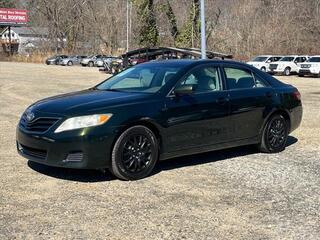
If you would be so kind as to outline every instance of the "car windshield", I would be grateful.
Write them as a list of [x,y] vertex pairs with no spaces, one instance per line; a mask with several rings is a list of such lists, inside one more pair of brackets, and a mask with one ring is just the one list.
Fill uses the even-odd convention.
[[306,62],[320,62],[320,57],[312,57]]
[[282,58],[278,61],[285,62],[290,62],[294,60],[294,57],[284,57]]
[[182,67],[175,66],[173,67],[169,66],[149,65],[145,66],[142,65],[138,66],[132,67],[106,80],[95,88],[99,90],[113,91],[134,92],[155,93],[171,79]]
[[263,62],[267,61],[268,57],[259,56],[257,57],[250,61],[255,62]]

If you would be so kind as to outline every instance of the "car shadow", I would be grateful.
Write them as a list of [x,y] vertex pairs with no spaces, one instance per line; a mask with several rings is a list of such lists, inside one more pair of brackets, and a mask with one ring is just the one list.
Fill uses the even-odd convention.
[[[238,147],[204,153],[180,157],[175,158],[164,161],[159,162],[156,166],[154,170],[151,175],[154,175],[164,171],[185,167],[204,164],[212,162],[222,161],[231,158],[239,157],[254,154],[259,152],[256,147],[252,146],[241,146],[243,147]],[[108,171],[104,172],[96,170],[88,170],[70,169],[53,167],[40,164],[32,161],[28,161],[28,166],[33,170],[42,174],[52,177],[65,180],[83,182],[91,183],[96,182],[111,181],[117,179]],[[287,147],[294,144],[299,140],[294,137],[289,136],[287,142]]]
[[[209,163],[220,161],[232,158],[240,157],[249,155],[259,153],[258,149],[252,145],[247,145],[249,146],[244,146],[227,149],[220,150],[187,156],[179,157],[159,162],[155,168],[152,174],[156,174],[162,171],[191,166]],[[287,140],[286,148],[287,147],[294,144],[298,141],[295,137],[289,136]]]
[[28,166],[33,170],[40,173],[51,177],[65,180],[90,183],[108,181],[114,180],[116,179],[111,173],[107,171],[105,172],[97,170],[73,169],[61,168],[48,166],[34,162],[30,161],[28,161]]

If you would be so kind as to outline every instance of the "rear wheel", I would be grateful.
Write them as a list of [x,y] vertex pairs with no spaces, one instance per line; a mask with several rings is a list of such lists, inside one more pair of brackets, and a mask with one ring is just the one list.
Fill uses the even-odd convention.
[[74,65],[73,64],[73,62],[72,61],[68,61],[67,65],[70,66]]
[[284,74],[285,76],[289,76],[291,74],[291,70],[288,66],[286,69],[285,67]]
[[94,63],[90,61],[88,64],[89,67],[93,67],[94,65]]
[[259,145],[259,147],[260,151],[268,153],[274,153],[281,152],[285,148],[288,136],[289,130],[288,122],[287,121],[282,115],[278,114],[276,114],[271,117],[266,124],[264,128],[261,141]]
[[135,180],[143,178],[149,175],[152,171],[158,159],[158,142],[156,137],[151,130],[144,126],[139,125],[130,128],[123,132],[117,140],[114,146],[112,153],[112,157],[111,170],[114,175],[119,178],[125,180]]
[[266,68],[264,67],[263,66],[260,70],[264,72],[266,72]]

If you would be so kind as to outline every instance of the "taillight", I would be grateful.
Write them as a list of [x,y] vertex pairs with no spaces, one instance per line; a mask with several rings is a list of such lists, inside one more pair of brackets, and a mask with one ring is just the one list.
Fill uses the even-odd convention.
[[294,93],[293,91],[293,95],[295,99],[301,101],[301,95],[299,91],[297,89]]

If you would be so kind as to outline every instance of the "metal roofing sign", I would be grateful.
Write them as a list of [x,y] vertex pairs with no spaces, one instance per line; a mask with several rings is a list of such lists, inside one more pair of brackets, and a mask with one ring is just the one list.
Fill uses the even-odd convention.
[[28,23],[28,19],[27,10],[16,9],[12,9],[0,8],[0,25],[21,25],[26,24]]

